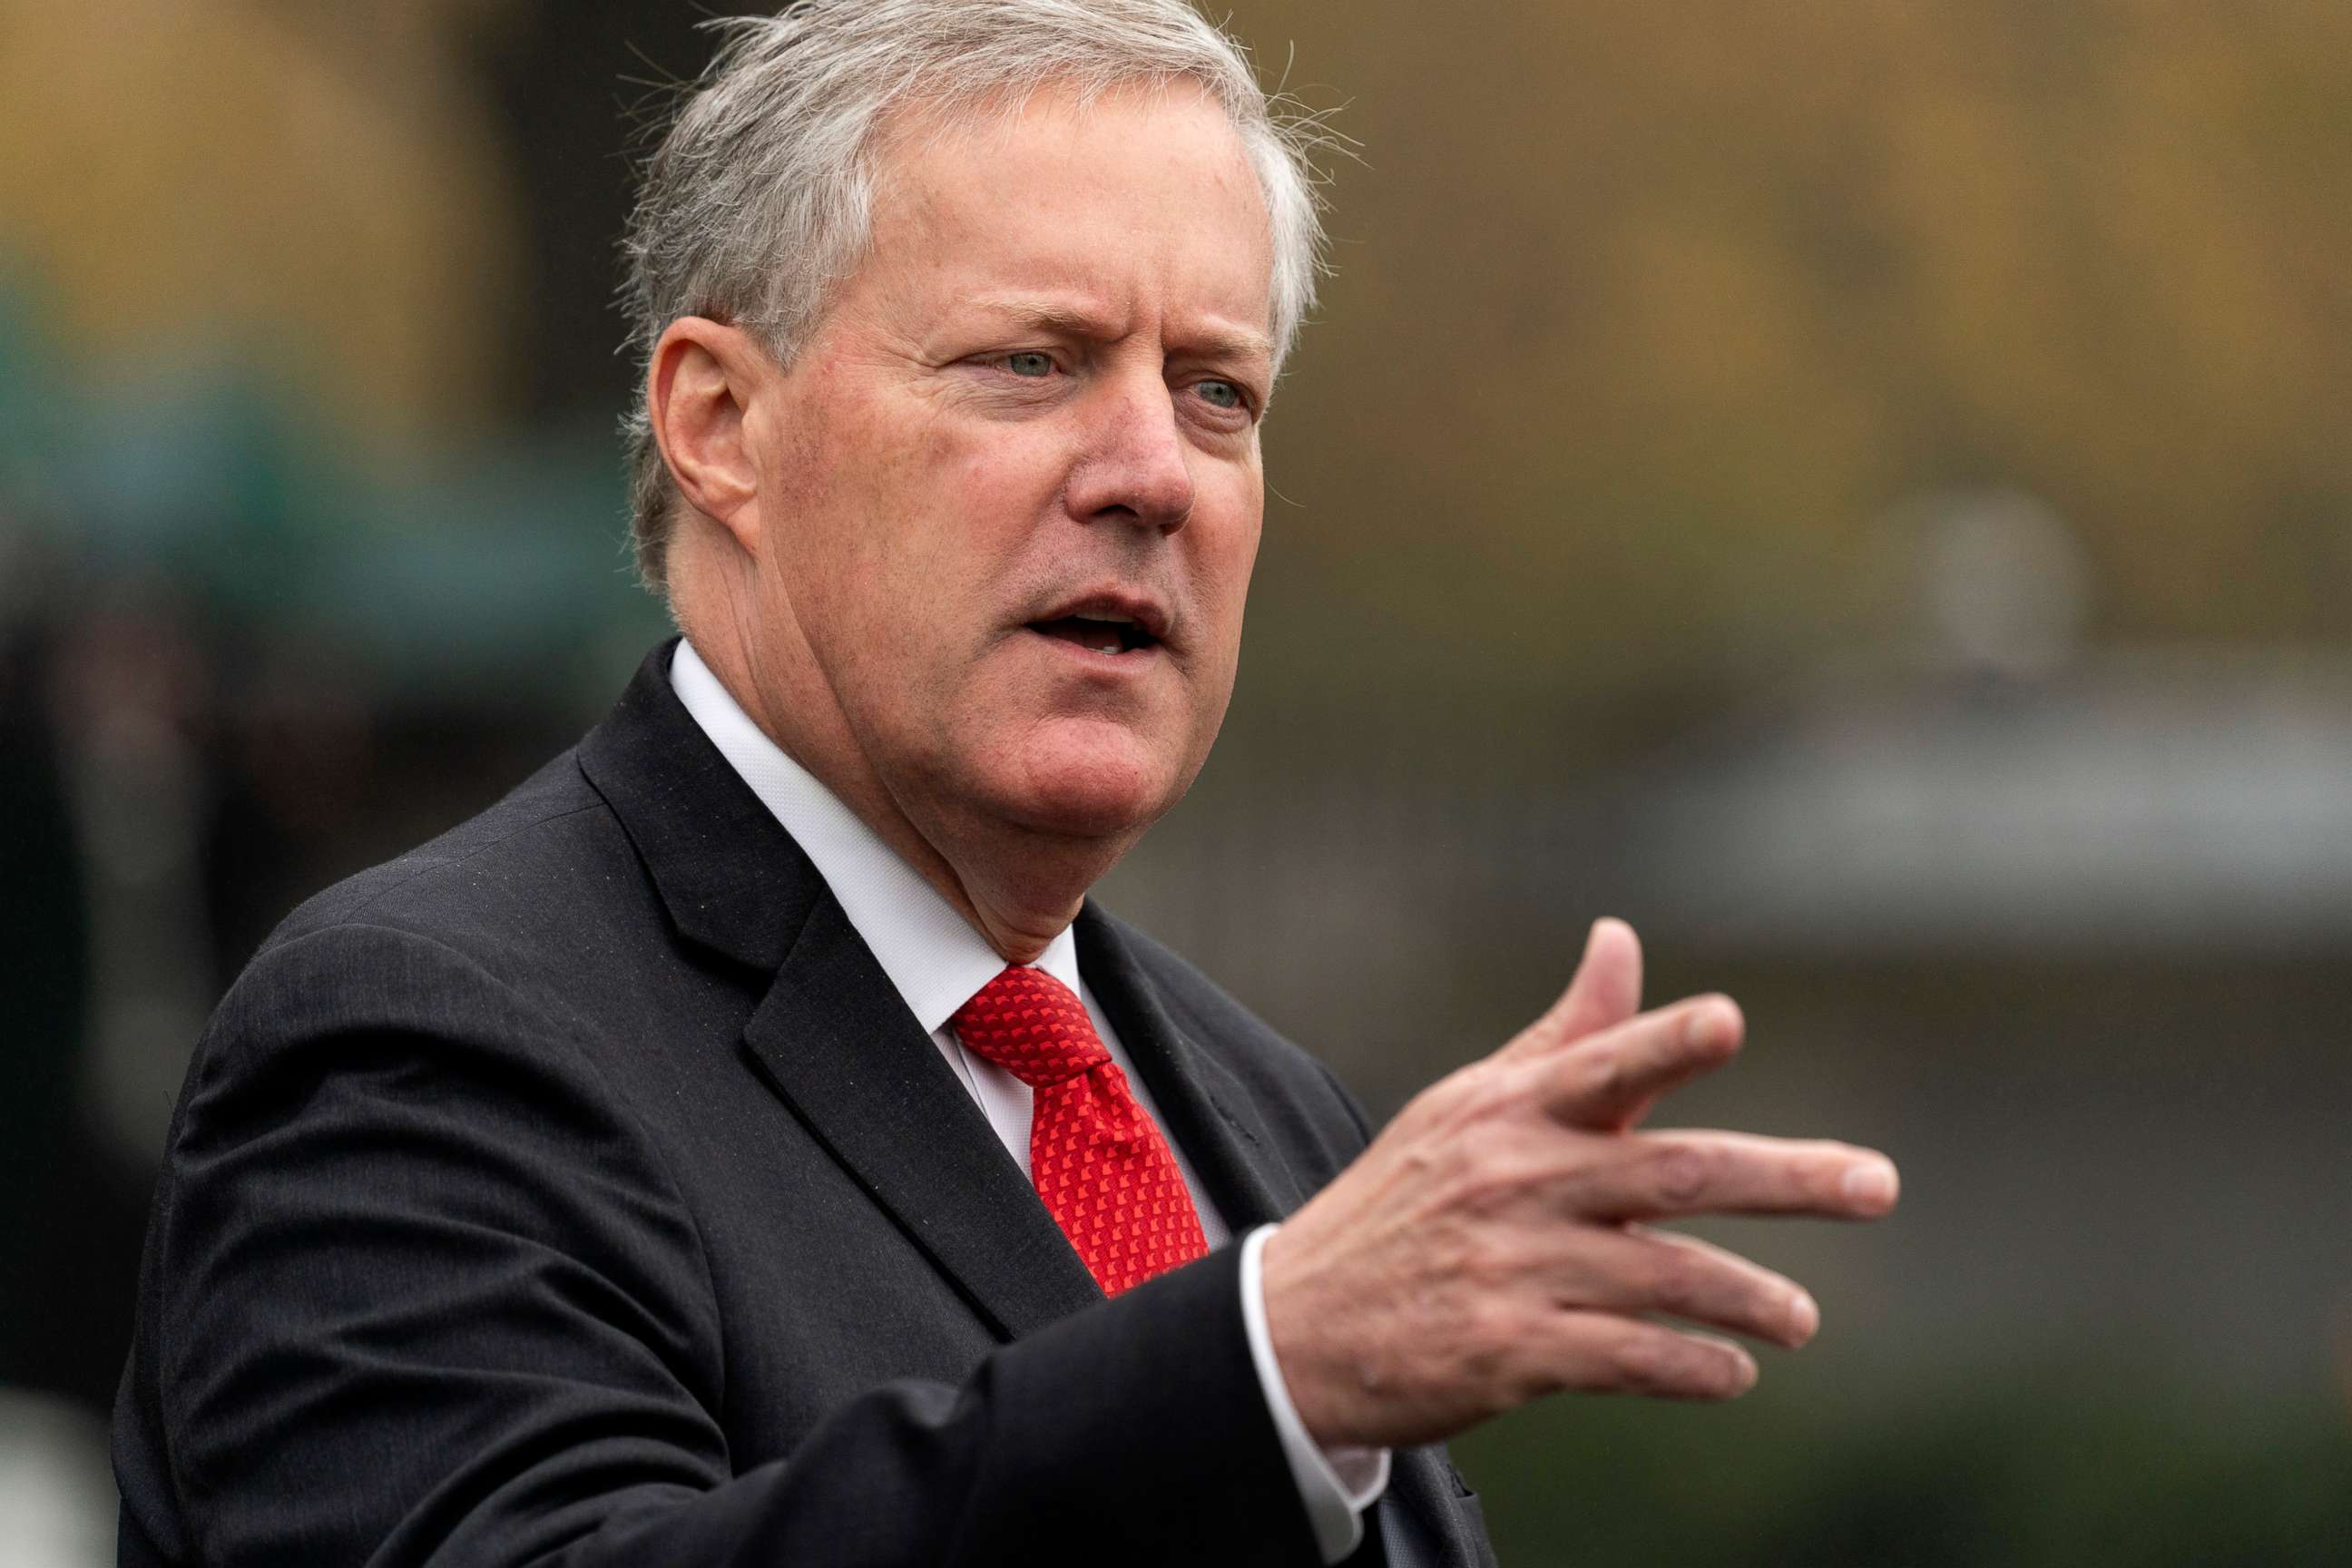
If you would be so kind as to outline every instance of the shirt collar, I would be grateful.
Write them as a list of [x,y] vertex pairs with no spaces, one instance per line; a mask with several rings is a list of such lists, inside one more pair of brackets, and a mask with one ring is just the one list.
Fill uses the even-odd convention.
[[[834,794],[759,729],[688,642],[682,638],[671,661],[670,684],[688,713],[812,861],[848,918],[923,1029],[936,1033],[958,1008],[1005,967],[1005,961],[947,900]],[[1080,984],[1073,931],[1065,926],[1034,964],[1078,994]]]

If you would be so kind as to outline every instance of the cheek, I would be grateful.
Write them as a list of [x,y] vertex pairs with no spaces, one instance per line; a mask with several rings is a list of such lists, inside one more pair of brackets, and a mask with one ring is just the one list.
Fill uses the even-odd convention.
[[851,635],[850,645],[867,657],[905,655],[916,640],[902,634],[925,618],[919,595],[941,584],[941,554],[951,531],[942,526],[941,473],[953,471],[957,459],[945,437],[909,431],[904,413],[875,400],[844,396],[833,402],[820,428],[811,427],[789,454],[795,468],[784,476],[793,549],[781,565],[798,584],[786,590],[813,602],[821,620]]
[[856,653],[856,665],[842,675],[861,691],[861,706],[908,734],[942,735],[957,728],[971,693],[968,682],[1021,596],[1021,578],[1032,570],[1037,518],[1057,492],[1043,461],[1001,430],[967,431],[946,426],[910,432],[905,423],[878,422],[869,429],[845,429],[843,438],[873,442],[866,450],[892,454],[858,467],[854,486],[837,490],[829,542],[842,566],[832,573],[833,618]]
[[938,498],[941,515],[953,520],[961,540],[1000,552],[1034,533],[1043,521],[1057,510],[1069,461],[1066,450],[1047,428],[1013,426],[991,426],[942,437],[932,470],[941,478],[944,492]]
[[1236,638],[1261,535],[1261,518],[1255,504],[1236,505],[1228,522],[1214,529],[1204,529],[1200,535],[1196,561],[1197,588],[1202,605],[1229,638]]

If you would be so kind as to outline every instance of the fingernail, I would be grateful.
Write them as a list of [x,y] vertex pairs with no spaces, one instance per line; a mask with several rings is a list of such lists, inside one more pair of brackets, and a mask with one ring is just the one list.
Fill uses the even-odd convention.
[[1821,1319],[1818,1305],[1809,1293],[1799,1289],[1791,1297],[1788,1315],[1791,1343],[1801,1345],[1808,1342],[1818,1330]]
[[1891,1207],[1896,1199],[1898,1189],[1896,1173],[1892,1165],[1883,1161],[1865,1161],[1851,1165],[1843,1179],[1843,1192],[1849,1201],[1864,1207],[1880,1209]]
[[1738,1352],[1735,1362],[1735,1394],[1743,1394],[1753,1388],[1759,1378],[1759,1369],[1753,1359],[1743,1350]]

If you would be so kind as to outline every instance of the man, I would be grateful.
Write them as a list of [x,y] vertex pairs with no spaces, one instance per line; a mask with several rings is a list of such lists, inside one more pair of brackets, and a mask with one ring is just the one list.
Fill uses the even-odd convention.
[[1502,1051],[1423,1094],[1375,1142],[1333,1079],[1174,957],[1084,901],[1087,889],[1190,784],[1225,710],[1261,511],[1258,424],[1310,288],[1316,237],[1301,167],[1233,47],[1178,0],[839,0],[742,25],[653,160],[631,243],[646,371],[637,491],[642,556],[681,624],[600,728],[480,818],[304,906],[254,960],[207,1031],[176,1116],[117,1428],[125,1563],[1472,1563],[1487,1554],[1475,1507],[1434,1444],[1538,1393],[1571,1387],[1724,1398],[1756,1375],[1744,1349],[1650,1321],[1658,1312],[1794,1346],[1817,1321],[1803,1291],[1747,1262],[1638,1223],[1706,1210],[1874,1215],[1894,1202],[1892,1167],[1845,1146],[1632,1131],[1654,1098],[1737,1048],[1738,1011],[1716,997],[1643,1015],[1632,933],[1604,921],[1560,1005]]

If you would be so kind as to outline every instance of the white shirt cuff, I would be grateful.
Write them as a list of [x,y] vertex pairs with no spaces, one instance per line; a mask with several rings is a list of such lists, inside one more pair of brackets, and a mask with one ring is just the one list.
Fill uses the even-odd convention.
[[1268,1224],[1253,1230],[1242,1242],[1240,1286],[1245,1331],[1255,1367],[1286,1461],[1326,1565],[1338,1563],[1354,1551],[1363,1537],[1361,1515],[1383,1493],[1391,1471],[1390,1448],[1340,1447],[1326,1452],[1307,1432],[1296,1410],[1272,1346],[1264,1301],[1262,1254],[1277,1226]]

